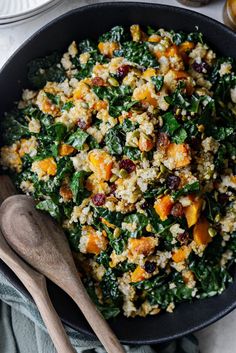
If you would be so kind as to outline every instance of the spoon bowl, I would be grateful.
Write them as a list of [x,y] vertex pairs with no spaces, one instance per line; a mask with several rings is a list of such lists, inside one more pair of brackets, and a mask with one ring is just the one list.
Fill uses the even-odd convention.
[[10,246],[28,263],[69,294],[79,307],[99,339],[106,349],[108,353],[125,353],[123,348],[107,323],[91,300],[86,291],[80,278],[76,267],[67,241],[63,231],[60,226],[55,223],[50,216],[36,210],[34,201],[30,197],[23,195],[16,195],[8,198],[2,205],[0,211],[0,226],[5,237]]

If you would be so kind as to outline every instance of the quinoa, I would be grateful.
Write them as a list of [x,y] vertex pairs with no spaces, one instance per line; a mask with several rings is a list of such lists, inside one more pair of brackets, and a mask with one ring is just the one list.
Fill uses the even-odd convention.
[[236,144],[236,67],[234,59],[222,57],[211,49],[199,32],[187,33],[148,28],[147,32],[135,23],[128,31],[118,25],[100,37],[96,43],[88,39],[76,44],[74,40],[63,55],[53,54],[40,59],[40,69],[37,60],[29,63],[29,83],[33,90],[25,89],[16,108],[6,114],[1,123],[3,145],[0,149],[0,163],[2,170],[12,176],[19,190],[32,196],[37,202],[37,208],[47,212],[59,222],[64,229],[84,283],[95,302],[106,318],[114,317],[120,313],[132,317],[158,314],[162,310],[172,313],[178,303],[187,300],[197,300],[222,293],[232,280],[229,269],[236,256],[236,168],[235,164]]

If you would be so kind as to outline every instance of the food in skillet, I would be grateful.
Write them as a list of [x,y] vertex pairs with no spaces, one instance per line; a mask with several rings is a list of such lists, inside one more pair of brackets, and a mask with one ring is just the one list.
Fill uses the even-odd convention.
[[97,43],[85,40],[77,44],[73,42],[62,57],[56,53],[30,63],[28,77],[32,90],[25,89],[17,107],[2,119],[2,136],[4,145],[1,149],[1,166],[10,172],[16,184],[23,192],[31,195],[38,201],[37,208],[50,213],[65,229],[84,282],[91,296],[106,318],[115,316],[121,312],[128,316],[156,314],[162,309],[172,312],[176,303],[195,298],[205,298],[221,293],[232,280],[230,269],[236,255],[236,167],[235,163],[236,147],[236,91],[235,60],[220,57],[204,42],[201,33],[195,32],[188,34],[148,28],[144,33],[138,25],[133,25],[128,32],[118,25],[100,37]]

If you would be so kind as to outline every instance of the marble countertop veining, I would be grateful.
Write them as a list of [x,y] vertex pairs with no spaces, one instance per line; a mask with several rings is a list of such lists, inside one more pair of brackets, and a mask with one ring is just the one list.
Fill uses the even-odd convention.
[[[57,6],[44,13],[27,21],[9,25],[0,25],[0,68],[17,48],[29,37],[42,26],[58,16],[74,8],[99,2],[105,2],[105,0],[65,0],[60,2]],[[216,323],[207,328],[196,333],[196,335],[199,339],[200,343],[201,353],[232,353],[236,352],[236,337],[235,333],[236,321],[236,310]],[[224,0],[212,0],[210,4],[204,7],[192,8],[194,10],[222,22],[222,16],[223,12]],[[165,4],[186,7],[174,0],[161,0],[155,1],[153,0],[145,2],[156,2],[160,4]]]

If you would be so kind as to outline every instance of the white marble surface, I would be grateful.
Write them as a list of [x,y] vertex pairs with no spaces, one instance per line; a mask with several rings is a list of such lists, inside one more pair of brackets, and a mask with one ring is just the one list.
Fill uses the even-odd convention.
[[[30,36],[43,25],[61,14],[66,12],[71,9],[88,4],[91,4],[100,1],[88,0],[64,0],[57,6],[46,13],[44,13],[39,16],[25,22],[12,25],[2,26],[0,24],[0,68],[14,51]],[[223,319],[196,334],[200,340],[201,353],[236,353],[236,337],[235,333],[236,321],[236,310]],[[222,17],[224,1],[222,0],[212,0],[212,2],[206,7],[195,8],[195,10],[211,17],[219,21],[222,21]],[[184,7],[174,0],[160,0],[156,3],[167,4]]]

